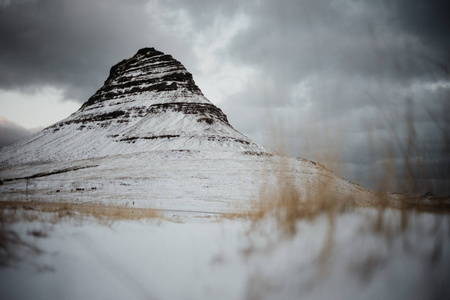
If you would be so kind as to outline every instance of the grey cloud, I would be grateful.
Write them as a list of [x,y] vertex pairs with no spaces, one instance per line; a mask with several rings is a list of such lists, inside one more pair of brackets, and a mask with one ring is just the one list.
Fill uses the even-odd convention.
[[180,10],[186,11],[188,15],[190,15],[196,30],[200,30],[213,24],[218,16],[228,17],[243,10],[250,3],[255,1],[229,0],[230,1],[215,0],[192,0],[188,2],[181,0],[170,0],[163,3],[171,10]]
[[6,119],[2,117],[0,117],[0,148],[13,143],[22,139],[30,135],[35,131],[33,130],[29,130],[18,125],[13,122]]
[[[373,1],[266,1],[253,12],[251,27],[237,38],[231,51],[235,52],[240,62],[254,65],[278,79],[280,83],[298,81],[311,74],[324,72],[338,76],[369,76],[373,78],[382,76],[414,78],[423,75],[427,62],[418,58],[417,53],[433,56],[434,50],[421,43],[414,42],[417,40],[421,41],[422,36],[409,36],[398,27],[386,28],[385,24],[389,23],[392,13],[373,4]],[[406,6],[397,8],[401,10],[409,10]],[[351,8],[357,5],[358,9]]]

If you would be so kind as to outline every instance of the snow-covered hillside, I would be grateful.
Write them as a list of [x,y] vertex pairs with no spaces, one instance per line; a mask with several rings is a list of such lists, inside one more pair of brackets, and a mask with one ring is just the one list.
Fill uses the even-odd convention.
[[305,160],[288,158],[281,162],[278,157],[266,157],[237,152],[199,151],[175,151],[153,151],[91,159],[34,165],[25,165],[1,171],[4,183],[0,188],[3,200],[31,200],[93,202],[101,202],[110,204],[149,208],[219,212],[229,212],[238,209],[246,209],[259,197],[262,189],[277,191],[279,187],[278,178],[286,175],[301,192],[306,193],[319,177],[334,177],[331,188],[340,196],[355,198],[362,201],[373,194],[337,176],[321,166]]
[[195,84],[191,74],[174,58],[152,48],[140,49],[133,57],[113,66],[105,83],[79,110],[67,118],[26,139],[0,150],[0,190],[3,200],[43,199],[48,200],[93,201],[128,205],[133,203],[142,207],[156,207],[177,209],[230,210],[237,204],[257,198],[262,188],[276,189],[280,175],[289,177],[298,190],[303,191],[315,183],[319,177],[327,179],[335,190],[335,194],[367,201],[373,197],[370,192],[341,178],[324,168],[309,161],[279,156],[240,133],[229,124],[226,115],[206,98]]

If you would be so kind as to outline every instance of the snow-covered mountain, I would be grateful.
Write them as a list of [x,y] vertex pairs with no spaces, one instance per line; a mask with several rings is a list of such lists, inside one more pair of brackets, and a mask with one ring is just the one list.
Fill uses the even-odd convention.
[[138,51],[132,58],[124,60],[112,67],[109,76],[104,85],[76,112],[67,118],[20,142],[1,151],[0,165],[14,165],[18,163],[25,163],[49,161],[63,161],[132,153],[153,150],[223,150],[234,149],[240,151],[262,152],[266,153],[267,149],[255,143],[232,127],[228,122],[226,115],[205,97],[195,83],[191,75],[182,64],[170,56],[151,48],[145,48]]
[[330,179],[337,194],[352,195],[371,194],[357,185],[352,184],[313,162],[301,159],[280,157],[234,129],[228,122],[226,115],[205,97],[195,83],[191,74],[174,58],[152,48],[145,48],[138,51],[132,58],[124,60],[112,67],[109,76],[104,85],[76,112],[67,118],[28,138],[0,150],[0,189],[2,200],[20,199],[84,201],[96,201],[127,205],[131,203],[142,206],[163,208],[213,210],[218,211],[229,210],[238,202],[254,199],[259,195],[261,188],[276,184],[281,174],[288,176],[300,190],[313,182],[316,176],[323,175]]

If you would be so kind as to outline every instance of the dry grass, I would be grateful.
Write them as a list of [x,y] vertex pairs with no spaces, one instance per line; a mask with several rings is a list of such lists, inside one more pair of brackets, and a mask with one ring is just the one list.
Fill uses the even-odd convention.
[[275,188],[271,189],[262,189],[259,201],[255,203],[255,211],[252,217],[256,221],[267,216],[274,217],[277,222],[281,234],[288,237],[296,234],[296,221],[302,219],[313,220],[322,213],[333,215],[338,203],[334,195],[331,187],[333,183],[328,178],[318,175],[309,182],[306,189],[301,192],[294,182],[288,170],[279,170],[277,173],[277,184]]
[[[80,204],[67,202],[14,201],[2,201],[0,204],[1,213],[0,218],[1,223],[15,222],[23,220],[30,221],[40,220],[55,223],[62,221],[64,218],[69,217],[75,220],[82,221],[88,218],[93,218],[99,222],[105,224],[110,224],[116,221],[123,220],[159,219],[163,218],[163,214],[159,211],[153,209],[139,208],[134,208],[115,206],[106,206],[101,204],[89,203]],[[50,219],[46,218],[42,213],[50,213]]]
[[[328,228],[322,249],[318,256],[321,267],[333,250],[336,213],[344,211],[350,207],[349,203],[354,201],[343,201],[336,195],[334,177],[329,175],[329,171],[318,166],[316,175],[312,173],[308,181],[301,188],[295,180],[295,170],[288,165],[286,156],[279,156],[268,162],[268,169],[265,175],[268,183],[263,185],[258,198],[254,201],[251,210],[242,210],[237,213],[222,216],[229,219],[245,218],[252,222],[248,232],[250,247],[243,252],[248,255],[258,249],[252,242],[254,236],[267,236],[266,251],[276,246],[280,240],[293,238],[297,232],[297,223],[302,220],[313,221],[318,217],[325,215],[328,222]],[[275,225],[275,232],[272,227],[267,233],[265,226],[270,223]],[[275,173],[275,185],[267,178]]]

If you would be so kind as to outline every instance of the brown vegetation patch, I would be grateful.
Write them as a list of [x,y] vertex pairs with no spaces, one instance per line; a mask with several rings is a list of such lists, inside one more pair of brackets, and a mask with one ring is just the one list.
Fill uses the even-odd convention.
[[[49,213],[54,213],[51,222],[57,222],[66,217],[72,217],[80,219],[91,217],[103,222],[109,223],[120,220],[136,220],[145,219],[162,218],[163,216],[161,212],[157,210],[145,208],[134,208],[100,204],[94,203],[85,203],[81,204],[66,202],[51,202],[29,201],[1,201],[0,206],[1,213],[0,218],[0,222],[13,222],[24,219],[29,221],[41,219],[40,213],[44,212]],[[21,214],[17,213],[21,210]]]

